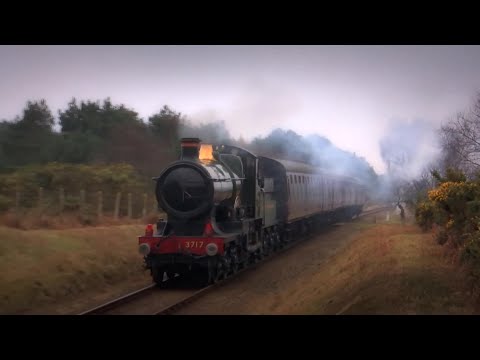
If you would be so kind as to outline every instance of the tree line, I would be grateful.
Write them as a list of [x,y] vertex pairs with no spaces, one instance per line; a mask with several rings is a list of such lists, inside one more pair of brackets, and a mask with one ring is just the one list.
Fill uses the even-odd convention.
[[13,170],[26,165],[54,162],[80,164],[127,162],[146,175],[153,175],[163,163],[174,159],[177,154],[176,142],[179,125],[182,119],[182,114],[171,109],[166,105],[157,113],[149,117],[146,123],[139,118],[138,113],[122,104],[117,106],[108,99],[102,101],[79,101],[72,99],[66,109],[58,110],[58,131],[54,130],[55,121],[52,113],[45,100],[35,101],[28,101],[21,115],[10,121],[1,121],[0,126],[0,170],[5,171]]
[[345,164],[344,171],[353,176],[357,175],[366,179],[374,178],[375,174],[372,168],[364,159],[336,148],[328,139],[317,135],[303,137],[290,130],[275,129],[266,137],[257,137],[249,142],[232,137],[223,121],[201,124],[194,124],[184,115],[165,105],[156,113],[144,120],[139,117],[138,113],[122,104],[113,104],[109,98],[102,101],[78,101],[73,97],[67,107],[58,111],[58,120],[56,124],[52,113],[45,100],[28,101],[21,115],[12,120],[0,122],[0,171],[8,172],[26,165],[54,162],[80,164],[106,164],[122,162],[130,164],[146,176],[156,176],[166,164],[178,158],[179,154],[179,138],[183,136],[196,136],[207,142],[225,142],[246,148],[261,155],[306,162],[326,168],[338,168],[339,164]]

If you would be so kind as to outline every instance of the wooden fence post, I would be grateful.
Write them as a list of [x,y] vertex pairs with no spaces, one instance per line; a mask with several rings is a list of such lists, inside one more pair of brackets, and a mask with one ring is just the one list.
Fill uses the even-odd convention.
[[121,192],[117,192],[115,201],[115,205],[114,214],[115,220],[118,220],[119,216],[120,204],[121,196]]
[[131,219],[132,217],[132,194],[130,193],[129,192],[127,196],[128,204],[128,218]]

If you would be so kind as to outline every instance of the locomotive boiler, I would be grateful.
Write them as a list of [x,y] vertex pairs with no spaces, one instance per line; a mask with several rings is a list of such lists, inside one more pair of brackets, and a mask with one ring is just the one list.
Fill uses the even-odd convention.
[[[233,155],[227,159],[223,155],[223,160],[215,159],[212,145],[200,145],[198,139],[183,139],[182,144],[182,151],[181,160],[166,168],[157,180],[156,191],[156,197],[160,207],[169,215],[171,223],[190,221],[198,221],[205,218],[212,210],[231,209],[235,200],[241,193],[242,168],[240,159]],[[186,229],[177,228],[177,233]]]

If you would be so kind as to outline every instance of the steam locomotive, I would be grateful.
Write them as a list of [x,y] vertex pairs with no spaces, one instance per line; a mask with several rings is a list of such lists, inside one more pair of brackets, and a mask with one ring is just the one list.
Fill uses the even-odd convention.
[[152,224],[148,224],[144,236],[139,236],[139,253],[144,256],[145,265],[158,285],[163,286],[165,277],[172,278],[177,274],[190,277],[202,285],[217,282],[244,267],[259,260],[306,233],[313,225],[331,223],[348,219],[360,214],[367,197],[365,187],[356,179],[330,174],[303,163],[258,156],[244,149],[235,146],[204,144],[197,138],[183,138],[181,142],[181,159],[168,166],[156,180],[155,192],[159,207],[168,215],[168,219],[159,219],[155,230]]

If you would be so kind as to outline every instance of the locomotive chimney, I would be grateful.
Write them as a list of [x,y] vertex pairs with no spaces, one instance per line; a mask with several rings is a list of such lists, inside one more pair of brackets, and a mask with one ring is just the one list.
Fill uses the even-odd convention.
[[198,138],[182,138],[181,141],[181,159],[183,160],[187,159],[188,160],[198,160],[199,158],[200,142],[202,141]]

